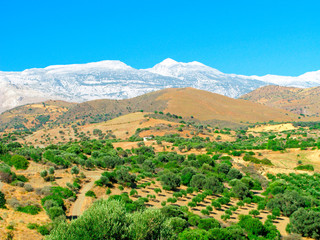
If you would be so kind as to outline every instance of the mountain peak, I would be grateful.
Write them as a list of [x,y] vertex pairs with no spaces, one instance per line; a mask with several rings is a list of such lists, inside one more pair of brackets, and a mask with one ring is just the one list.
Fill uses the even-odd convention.
[[158,65],[172,66],[173,65],[180,64],[178,62],[170,58],[166,58],[166,59],[159,63]]
[[131,67],[124,63],[118,60],[102,60],[104,61],[86,63],[84,64],[77,64],[59,65],[55,65],[49,66],[44,69],[49,70],[53,70],[76,71],[92,69],[112,69],[116,70],[123,69],[131,69]]

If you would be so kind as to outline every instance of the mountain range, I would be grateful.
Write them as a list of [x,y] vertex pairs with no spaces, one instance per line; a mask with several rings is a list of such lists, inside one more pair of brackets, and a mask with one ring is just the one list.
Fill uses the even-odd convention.
[[0,112],[7,110],[20,105],[52,99],[55,100],[62,100],[74,102],[82,102],[90,100],[107,98],[110,99],[125,99],[135,97],[150,92],[166,88],[181,88],[190,87],[201,89],[220,94],[233,98],[237,98],[254,90],[262,86],[273,84],[284,86],[303,87],[311,87],[320,85],[320,71],[310,72],[297,77],[290,77],[270,75],[262,76],[248,76],[233,74],[227,74],[198,62],[191,62],[187,63],[177,62],[169,58],[151,68],[147,69],[136,69],[131,67],[120,61],[110,60],[85,64],[55,65],[44,68],[34,68],[25,70],[21,72],[0,72]]

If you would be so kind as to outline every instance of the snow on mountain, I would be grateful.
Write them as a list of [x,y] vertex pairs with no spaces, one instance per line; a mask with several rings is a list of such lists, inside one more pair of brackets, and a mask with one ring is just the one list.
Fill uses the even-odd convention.
[[252,76],[256,79],[258,79],[265,82],[270,83],[277,85],[283,86],[305,88],[319,86],[320,84],[320,69],[319,71],[315,71],[309,72],[306,73],[296,77],[286,76],[271,75],[269,74],[261,77],[257,76]]
[[267,85],[266,83],[249,77],[233,74],[226,74],[221,72],[216,69],[210,67],[196,61],[187,63],[183,63],[177,62],[171,59],[167,59],[162,62],[156,65],[152,68],[146,70],[158,74],[177,78],[182,80],[184,84],[183,88],[184,87],[192,87],[205,90],[235,98],[240,96],[253,90],[261,86]]
[[192,87],[209,91],[236,98],[264,85],[275,84],[285,86],[296,86],[303,87],[318,86],[320,83],[320,71],[307,73],[297,77],[289,77],[269,75],[263,76],[247,76],[232,74],[226,74],[196,61],[187,63],[178,62],[169,58],[149,69],[136,69],[131,67],[120,61],[113,61],[111,60],[84,64],[56,65],[43,68],[34,68],[25,70],[21,72],[0,72],[0,112],[22,104],[52,99],[81,102],[82,101],[105,98],[114,99],[121,99],[134,97],[148,92],[171,87],[175,88]]

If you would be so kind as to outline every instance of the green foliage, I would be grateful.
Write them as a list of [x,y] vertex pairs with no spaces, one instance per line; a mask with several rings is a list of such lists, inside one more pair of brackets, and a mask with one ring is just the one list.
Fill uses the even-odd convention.
[[217,194],[222,193],[224,188],[223,184],[218,178],[214,176],[209,176],[211,177],[207,177],[205,181],[204,188],[205,189],[210,190],[214,193]]
[[285,216],[289,216],[294,212],[300,208],[303,207],[307,207],[310,203],[310,202],[307,198],[300,195],[295,191],[287,191],[283,194],[278,194],[272,199],[267,203],[267,208],[271,210],[278,208]]
[[18,211],[33,215],[34,215],[38,214],[41,210],[42,209],[38,206],[34,205],[29,205],[22,207],[23,206],[18,207],[17,210]]
[[94,239],[96,240],[109,238],[107,239],[171,239],[173,236],[174,229],[159,209],[148,209],[144,211],[140,211],[130,214],[126,213],[126,209],[124,203],[116,200],[98,200],[88,210],[84,212],[82,216],[77,219],[72,221],[69,223],[65,222],[58,225],[51,233],[47,239],[52,240],[69,239],[67,240],[79,239],[79,235],[84,240]]
[[174,172],[169,172],[162,175],[161,178],[162,185],[170,190],[174,190],[178,187],[179,187],[181,182],[180,177],[173,173]]
[[48,214],[51,220],[53,220],[57,218],[57,217],[64,216],[65,214],[64,210],[60,207],[56,206],[51,207],[48,211]]
[[92,191],[90,190],[86,192],[85,195],[85,196],[90,197],[96,198],[96,194]]
[[206,179],[205,175],[201,174],[197,174],[193,176],[190,182],[191,187],[200,189],[204,189],[203,188],[206,183]]
[[0,208],[7,208],[5,207],[6,201],[5,196],[3,192],[0,191]]
[[179,234],[179,240],[209,240],[208,236],[206,231],[202,229],[188,229],[190,228],[186,229],[186,230]]
[[11,161],[12,165],[17,169],[21,169],[26,170],[28,168],[29,164],[28,160],[26,160],[26,158],[22,156],[18,155],[14,155],[13,157],[12,155]]
[[246,215],[240,215],[238,225],[247,231],[247,232],[252,234],[256,236],[263,235],[265,235],[265,229],[262,222],[259,219],[255,218],[250,217],[252,216]]
[[271,161],[270,160],[266,158],[262,159],[259,159],[251,155],[247,154],[243,157],[244,162],[245,161],[247,161],[258,164],[271,165],[273,165]]
[[213,218],[203,218],[205,219],[200,219],[199,221],[198,228],[202,229],[207,230],[214,228],[219,228],[221,227],[219,221]]
[[294,233],[298,233],[305,237],[310,237],[315,239],[319,239],[320,237],[320,224],[319,226],[320,220],[320,213],[318,212],[312,211],[308,211],[302,208],[300,208],[291,215],[290,220],[290,231]]
[[249,195],[249,189],[244,183],[240,181],[236,181],[236,182],[232,188],[233,194],[234,192],[235,197],[242,199],[243,199]]
[[313,165],[309,164],[305,164],[307,165],[300,165],[294,168],[296,170],[301,170],[314,171],[314,169]]

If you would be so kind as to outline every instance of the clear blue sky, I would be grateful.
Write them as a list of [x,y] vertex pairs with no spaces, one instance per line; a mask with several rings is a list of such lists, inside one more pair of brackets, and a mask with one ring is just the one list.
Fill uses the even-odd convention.
[[148,68],[168,57],[181,61],[198,61],[227,73],[250,74],[264,75],[268,73],[283,75],[298,75],[308,71],[320,70],[320,1],[270,0],[240,1],[214,0],[210,1],[194,0],[195,1],[165,0],[158,1],[146,0],[106,0],[102,1],[42,0],[0,0],[0,71],[18,71],[33,67],[43,67],[55,64],[83,63],[104,60],[120,60],[135,68]]

